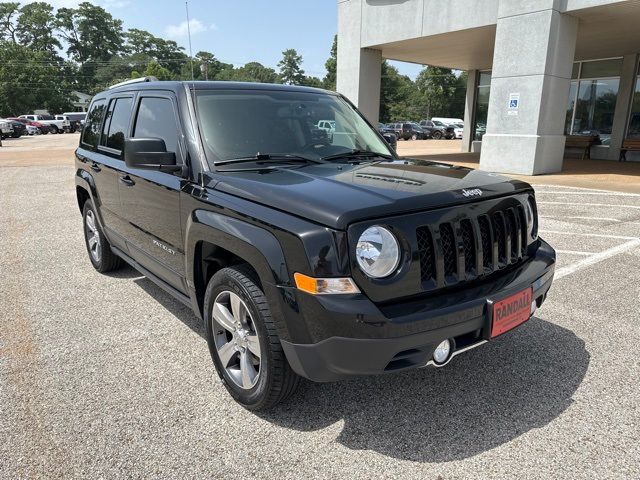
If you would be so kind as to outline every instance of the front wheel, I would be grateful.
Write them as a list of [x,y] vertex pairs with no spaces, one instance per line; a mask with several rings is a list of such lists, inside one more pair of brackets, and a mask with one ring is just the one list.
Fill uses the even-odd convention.
[[251,269],[244,265],[220,269],[210,280],[206,290],[204,304],[206,336],[213,363],[226,389],[235,400],[246,408],[252,410],[267,410],[290,396],[296,390],[301,378],[293,372],[286,359],[264,294],[258,284]]
[[416,140],[418,140],[418,136],[417,134],[413,134],[411,137],[411,139],[415,141]]
[[439,131],[435,131],[434,133],[433,131],[432,137],[433,139],[438,140],[442,138],[442,133]]

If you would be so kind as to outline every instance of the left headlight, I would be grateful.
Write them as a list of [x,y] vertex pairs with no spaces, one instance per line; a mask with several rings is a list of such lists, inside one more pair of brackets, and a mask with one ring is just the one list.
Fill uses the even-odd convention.
[[398,242],[394,235],[386,228],[379,226],[373,226],[366,229],[359,238],[356,248],[356,254],[358,265],[367,276],[374,278],[383,278],[392,274],[398,267],[400,260],[400,251]]

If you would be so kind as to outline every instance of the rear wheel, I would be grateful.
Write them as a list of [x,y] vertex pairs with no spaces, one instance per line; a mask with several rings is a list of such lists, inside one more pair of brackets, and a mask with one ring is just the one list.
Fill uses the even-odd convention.
[[246,264],[220,270],[210,279],[205,295],[204,305],[206,334],[211,356],[217,372],[230,395],[239,403],[249,410],[267,410],[290,396],[299,385],[300,377],[295,374],[286,360],[265,296],[254,277],[252,270]]
[[56,125],[51,125],[50,129],[52,134],[56,134],[61,133]]
[[412,140],[418,140],[418,135],[414,133],[411,137]]
[[97,271],[104,273],[118,269],[122,266],[122,260],[112,252],[109,242],[104,235],[98,222],[94,207],[91,200],[87,200],[84,205],[83,210],[83,217],[85,240],[87,250],[91,263]]
[[432,134],[432,138],[436,140],[438,140],[442,138],[442,132],[438,131],[434,131]]

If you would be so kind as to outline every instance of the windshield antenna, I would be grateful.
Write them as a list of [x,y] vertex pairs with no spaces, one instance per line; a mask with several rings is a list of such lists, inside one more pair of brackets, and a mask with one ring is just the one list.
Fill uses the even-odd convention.
[[193,63],[192,46],[191,42],[190,23],[189,16],[188,1],[185,1],[185,5],[187,22],[188,37],[189,47],[189,51],[190,63],[191,69],[192,81],[194,81],[194,67]]

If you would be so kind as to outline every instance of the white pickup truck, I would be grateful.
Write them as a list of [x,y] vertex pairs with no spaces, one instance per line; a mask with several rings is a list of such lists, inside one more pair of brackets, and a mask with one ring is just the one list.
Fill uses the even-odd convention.
[[44,124],[49,125],[51,133],[56,133],[71,132],[71,122],[67,119],[57,119],[51,115],[41,115],[31,114],[29,115],[20,115],[19,118],[27,119],[28,120],[38,122]]

